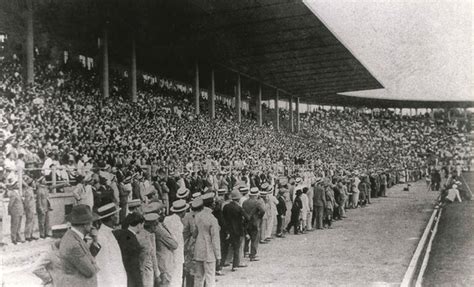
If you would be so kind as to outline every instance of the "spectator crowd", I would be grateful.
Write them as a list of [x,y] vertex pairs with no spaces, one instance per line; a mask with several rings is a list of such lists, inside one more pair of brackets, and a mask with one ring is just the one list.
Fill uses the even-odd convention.
[[[49,63],[38,57],[35,63],[35,84],[24,87],[20,61],[15,57],[1,62],[0,89],[0,136],[3,160],[1,173],[3,196],[8,199],[8,211],[11,218],[11,242],[15,244],[38,239],[33,234],[36,215],[40,238],[52,237],[50,195],[55,192],[72,194],[74,206],[65,220],[64,234],[38,262],[34,273],[46,283],[55,286],[178,286],[215,286],[215,275],[222,275],[222,269],[228,267],[233,271],[247,267],[243,260],[258,261],[258,247],[291,232],[298,234],[331,228],[333,223],[348,217],[346,210],[365,207],[376,197],[386,197],[391,186],[425,178],[430,189],[441,189],[440,169],[449,178],[443,190],[457,189],[461,170],[470,166],[472,145],[459,131],[457,125],[444,121],[436,121],[426,115],[407,117],[388,112],[375,116],[352,110],[320,110],[301,114],[301,133],[275,132],[270,122],[260,127],[250,115],[244,116],[240,124],[236,123],[234,109],[221,102],[216,102],[216,119],[211,119],[205,112],[195,116],[190,93],[170,83],[139,81],[138,101],[128,100],[126,79],[117,73],[111,73],[111,98],[100,98],[98,75],[72,62],[62,65]],[[21,221],[25,219],[25,229],[21,232]]]

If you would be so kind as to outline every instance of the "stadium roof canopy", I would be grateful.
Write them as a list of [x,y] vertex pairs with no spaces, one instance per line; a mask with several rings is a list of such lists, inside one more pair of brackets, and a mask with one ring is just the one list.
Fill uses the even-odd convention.
[[255,88],[255,81],[246,81],[245,78],[264,82],[263,99],[274,98],[274,88],[281,90],[281,99],[285,94],[300,97],[300,102],[328,105],[407,107],[436,107],[437,102],[403,102],[346,96],[336,94],[343,92],[384,88],[381,84],[327,28],[301,0],[250,0],[240,1],[218,0],[68,0],[36,0],[35,17],[46,23],[46,29],[68,39],[75,46],[87,45],[98,54],[96,42],[105,19],[109,20],[109,50],[113,59],[128,59],[130,52],[130,35],[136,40],[138,67],[147,71],[156,71],[190,83],[194,72],[194,63],[198,58],[200,65],[202,86],[207,87],[206,68],[217,67],[217,88],[219,93],[219,81],[233,82],[234,74],[228,71],[240,72],[244,77],[244,83]]

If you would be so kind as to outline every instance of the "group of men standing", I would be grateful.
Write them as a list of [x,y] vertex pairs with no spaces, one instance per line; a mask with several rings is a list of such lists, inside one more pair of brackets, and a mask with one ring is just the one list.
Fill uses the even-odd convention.
[[[295,235],[318,229],[331,228],[332,221],[344,218],[346,207],[355,208],[370,202],[370,181],[368,176],[361,182],[357,174],[352,178],[343,177],[323,178],[304,178],[299,177],[271,182],[261,182],[259,186],[236,185],[231,191],[225,189],[197,191],[193,193],[183,185],[176,192],[176,198],[169,208],[159,199],[128,207],[123,221],[117,226],[120,208],[113,202],[94,209],[84,204],[77,204],[67,218],[71,225],[59,243],[55,243],[40,261],[36,272],[43,280],[57,286],[66,286],[56,282],[83,282],[84,284],[68,283],[67,286],[168,286],[215,286],[216,276],[223,275],[222,269],[231,265],[231,272],[248,266],[242,260],[247,256],[250,262],[259,260],[258,249],[260,244],[266,244],[276,237],[283,238],[293,227]],[[233,259],[228,263],[229,254]]]

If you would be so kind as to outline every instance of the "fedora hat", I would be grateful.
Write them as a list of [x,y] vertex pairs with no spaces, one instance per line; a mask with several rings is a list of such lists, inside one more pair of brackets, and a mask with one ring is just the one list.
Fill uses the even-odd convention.
[[260,192],[258,188],[257,187],[253,187],[250,189],[250,193],[248,194],[253,195],[259,195]]
[[99,217],[99,219],[103,219],[113,215],[114,214],[118,213],[120,210],[120,209],[119,207],[118,209],[114,203],[110,203],[102,206],[97,209],[97,213]]
[[185,200],[181,199],[179,199],[174,201],[170,210],[175,213],[183,212],[189,208],[189,204],[187,204]]
[[66,216],[66,220],[72,224],[85,224],[90,223],[100,218],[99,217],[98,215],[92,212],[89,206],[84,204],[80,204],[73,207],[70,213]]
[[176,198],[177,197],[179,199],[184,199],[188,197],[190,192],[189,189],[185,188],[186,187],[182,187],[177,190]]
[[231,199],[233,200],[237,200],[241,198],[242,198],[242,196],[240,192],[236,190],[233,190],[231,193]]

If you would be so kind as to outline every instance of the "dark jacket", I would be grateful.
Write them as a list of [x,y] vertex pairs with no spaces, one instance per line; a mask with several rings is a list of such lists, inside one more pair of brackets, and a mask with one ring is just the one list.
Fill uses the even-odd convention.
[[123,263],[127,274],[128,282],[128,286],[143,286],[140,267],[139,256],[142,251],[142,247],[138,241],[135,235],[130,231],[126,229],[120,229],[112,231],[117,240],[121,250]]
[[286,203],[285,200],[284,196],[280,195],[279,195],[277,199],[278,199],[277,210],[278,215],[281,216],[285,216],[287,211]]
[[246,217],[248,221],[248,228],[257,228],[260,224],[261,220],[265,213],[265,210],[262,204],[255,198],[250,198],[244,202],[242,206],[242,208]]
[[313,205],[316,207],[324,207],[326,203],[325,191],[324,190],[320,185],[317,185],[314,190],[313,201]]
[[232,237],[241,236],[244,234],[244,229],[245,215],[243,211],[242,207],[240,207],[238,203],[233,201],[224,206],[223,211],[223,215],[226,228],[227,231]]

